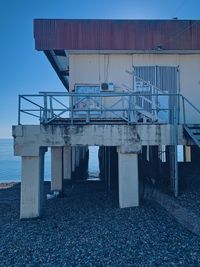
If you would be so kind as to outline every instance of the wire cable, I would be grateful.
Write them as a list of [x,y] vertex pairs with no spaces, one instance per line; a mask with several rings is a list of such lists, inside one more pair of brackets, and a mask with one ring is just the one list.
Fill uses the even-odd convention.
[[176,35],[170,38],[166,41],[162,44],[165,45],[174,40],[175,39],[177,39],[179,37],[185,32],[197,24],[200,23],[200,21],[196,21],[189,26],[184,29],[176,34]]
[[177,16],[178,12],[182,9],[186,2],[186,0],[182,0],[175,10],[171,16],[172,17],[173,17]]

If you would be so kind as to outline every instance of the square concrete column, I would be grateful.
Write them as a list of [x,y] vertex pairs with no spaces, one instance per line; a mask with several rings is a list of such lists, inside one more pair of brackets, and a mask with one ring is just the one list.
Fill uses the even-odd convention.
[[138,154],[136,153],[122,153],[118,150],[118,165],[119,171],[118,169],[119,175],[119,204],[120,208],[135,207],[139,205],[139,197],[138,176]]
[[21,190],[20,213],[20,219],[22,219],[35,218],[40,216],[42,211],[44,194],[43,193],[44,171],[44,151],[40,151],[39,156],[22,156],[22,169],[21,186]]
[[51,190],[54,191],[62,191],[63,181],[63,148],[61,147],[51,147]]
[[44,193],[44,178],[45,162],[45,152],[49,151],[48,150],[48,147],[41,147],[40,150],[40,182],[41,202],[40,200],[41,206],[41,210],[43,209],[45,202],[45,198],[46,200]]
[[191,162],[191,147],[189,146],[184,146],[184,161],[187,162]]
[[71,170],[72,172],[71,167],[72,163],[71,160],[72,162],[71,155],[71,146],[65,146],[63,150],[63,167],[64,175],[64,179],[69,180],[71,179]]
[[72,172],[74,172],[76,168],[76,147],[74,146],[72,146],[71,150],[72,148]]
[[76,146],[78,147],[75,147],[76,152],[75,153],[75,164],[76,168],[79,168],[80,162],[80,147]]

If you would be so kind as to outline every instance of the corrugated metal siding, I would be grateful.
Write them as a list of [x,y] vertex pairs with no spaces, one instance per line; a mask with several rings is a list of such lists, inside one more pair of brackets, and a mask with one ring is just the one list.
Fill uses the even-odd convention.
[[36,19],[34,22],[34,33],[36,49],[41,50],[59,49],[86,50],[155,50],[156,46],[161,45],[166,50],[200,50],[200,21],[180,20],[78,20]]

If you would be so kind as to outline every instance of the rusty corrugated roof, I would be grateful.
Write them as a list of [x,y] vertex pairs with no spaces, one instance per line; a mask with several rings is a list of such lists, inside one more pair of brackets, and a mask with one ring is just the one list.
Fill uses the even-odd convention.
[[70,50],[155,50],[157,47],[166,50],[200,50],[200,20],[85,20],[51,19],[34,19],[34,28],[35,46],[37,50],[49,50],[54,49],[59,50],[63,49]]

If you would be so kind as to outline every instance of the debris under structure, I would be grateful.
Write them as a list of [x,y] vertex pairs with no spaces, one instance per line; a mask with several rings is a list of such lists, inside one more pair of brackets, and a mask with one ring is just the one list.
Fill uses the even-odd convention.
[[35,48],[39,51],[43,51],[62,83],[64,91],[60,92],[55,92],[44,91],[37,94],[19,96],[18,124],[13,126],[14,148],[15,155],[21,157],[22,164],[21,177],[21,198],[20,219],[33,218],[41,216],[43,205],[44,160],[46,149],[51,148],[51,191],[62,193],[65,183],[71,183],[77,179],[87,179],[89,153],[88,146],[99,146],[99,160],[100,178],[109,189],[118,188],[119,208],[134,207],[139,205],[139,185],[146,182],[156,185],[162,185],[167,193],[173,193],[177,198],[184,174],[180,172],[180,162],[178,162],[178,150],[182,148],[184,168],[198,163],[200,140],[200,111],[199,107],[200,89],[199,71],[200,67],[200,21],[178,20],[108,20],[34,19],[34,28]]

